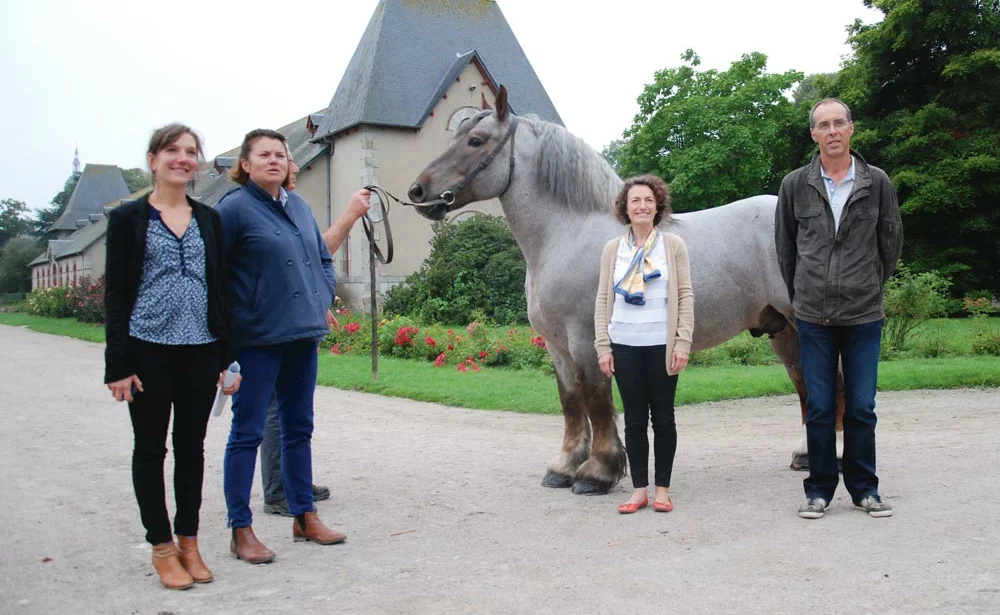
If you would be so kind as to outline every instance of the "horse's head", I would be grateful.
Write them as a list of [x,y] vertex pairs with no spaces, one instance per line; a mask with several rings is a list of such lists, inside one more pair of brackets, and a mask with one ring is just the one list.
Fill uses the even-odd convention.
[[448,149],[421,172],[407,194],[420,214],[432,220],[440,220],[448,213],[473,202],[485,200],[502,195],[512,180],[514,164],[513,159],[514,136],[518,120],[509,110],[506,87],[501,86],[496,99],[496,110],[484,111],[462,123]]

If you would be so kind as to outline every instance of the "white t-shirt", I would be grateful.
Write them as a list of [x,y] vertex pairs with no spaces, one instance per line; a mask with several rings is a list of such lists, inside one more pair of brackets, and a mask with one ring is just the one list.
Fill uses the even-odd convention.
[[[668,270],[664,244],[663,234],[659,233],[650,255],[650,260],[661,273],[659,277],[647,281],[644,295],[645,305],[634,305],[626,303],[623,296],[616,292],[609,328],[609,336],[612,343],[634,346],[648,346],[665,345],[667,341],[667,290]],[[614,270],[613,283],[620,281],[627,270],[632,258],[632,249],[624,238],[619,243]]]

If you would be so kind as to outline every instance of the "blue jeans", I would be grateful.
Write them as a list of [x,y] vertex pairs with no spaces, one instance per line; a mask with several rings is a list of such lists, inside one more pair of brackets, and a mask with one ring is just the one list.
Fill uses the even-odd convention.
[[267,410],[264,431],[260,449],[261,477],[265,504],[277,504],[285,501],[281,472],[281,449],[280,426],[277,398],[273,395]]
[[837,382],[838,362],[843,366],[845,406],[842,468],[845,487],[855,503],[867,496],[877,494],[875,430],[877,419],[874,413],[882,320],[853,326],[825,326],[797,320],[803,374],[807,391],[807,408],[806,427],[810,474],[803,482],[806,498],[821,498],[830,503],[838,484],[835,424],[837,409]]
[[268,408],[272,395],[276,393],[282,444],[281,451],[282,480],[290,514],[296,515],[314,511],[312,488],[311,438],[313,429],[313,400],[317,371],[317,343],[310,339],[270,346],[242,348],[238,354],[243,380],[240,390],[233,398],[233,418],[224,461],[224,489],[230,526],[236,528],[252,525],[252,515],[249,504],[258,448],[261,442]]

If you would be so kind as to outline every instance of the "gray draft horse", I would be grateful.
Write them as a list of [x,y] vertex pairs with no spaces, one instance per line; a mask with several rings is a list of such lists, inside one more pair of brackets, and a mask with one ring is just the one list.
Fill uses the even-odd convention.
[[[546,340],[554,363],[565,424],[562,449],[549,464],[542,484],[549,487],[572,487],[574,493],[604,494],[624,476],[626,459],[617,428],[610,380],[599,371],[594,344],[594,309],[602,245],[626,230],[610,213],[610,207],[622,183],[607,163],[587,144],[558,125],[511,114],[505,88],[500,88],[494,111],[486,110],[464,122],[449,148],[420,174],[407,194],[423,216],[435,221],[472,202],[498,197],[527,265],[526,287],[529,322]],[[677,215],[660,227],[683,238],[689,251],[695,302],[694,351],[711,348],[748,329],[755,335],[768,335],[774,351],[785,366],[801,400],[803,424],[805,417],[805,392],[790,302],[779,271],[774,244],[775,196],[757,196],[708,210]],[[807,467],[805,437],[793,455],[793,467]]]

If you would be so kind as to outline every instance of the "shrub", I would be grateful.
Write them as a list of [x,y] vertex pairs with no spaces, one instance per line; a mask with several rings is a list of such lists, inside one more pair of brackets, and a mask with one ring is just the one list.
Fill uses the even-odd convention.
[[908,335],[922,322],[945,312],[947,304],[947,292],[951,282],[936,271],[914,273],[903,263],[885,285],[885,298],[884,303],[886,319],[882,334],[883,356],[902,351]]
[[479,310],[489,320],[507,324],[527,322],[524,286],[526,265],[512,234],[502,218],[484,215],[478,215],[461,222],[441,224],[431,243],[431,253],[419,270],[408,277],[405,282],[389,291],[384,306],[386,313],[402,314],[427,323],[470,322],[476,320],[475,311]]
[[917,355],[923,358],[937,358],[951,353],[951,348],[950,339],[944,328],[938,324],[928,330],[919,337],[916,343],[916,350]]
[[973,353],[980,355],[987,355],[1000,356],[1000,329],[986,329],[975,334],[973,338],[972,347]]
[[69,287],[67,297],[73,316],[82,322],[99,323],[104,322],[105,313],[104,296],[104,277],[100,276],[96,281],[86,276],[80,279],[75,286]]
[[37,288],[27,295],[26,302],[28,312],[35,315],[61,318],[70,317],[74,314],[68,299],[68,287],[53,287],[51,288]]

